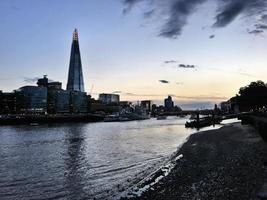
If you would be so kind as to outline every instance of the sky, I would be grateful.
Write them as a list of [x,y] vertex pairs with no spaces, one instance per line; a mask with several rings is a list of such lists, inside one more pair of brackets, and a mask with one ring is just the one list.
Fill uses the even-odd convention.
[[134,101],[151,99],[156,103],[161,103],[168,94],[172,96],[176,104],[186,108],[208,108],[237,94],[240,87],[247,85],[252,81],[260,80],[267,81],[267,40],[266,36],[267,24],[267,13],[266,0],[116,0],[1,0],[0,5],[0,90],[8,92],[25,85],[35,85],[37,78],[47,74],[49,79],[62,82],[65,89],[67,80],[72,33],[76,27],[78,31],[86,92],[97,98],[98,93],[113,93],[120,94],[122,100]]

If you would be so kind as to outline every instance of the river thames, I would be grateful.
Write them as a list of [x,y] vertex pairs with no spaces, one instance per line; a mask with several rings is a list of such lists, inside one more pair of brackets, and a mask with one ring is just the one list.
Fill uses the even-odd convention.
[[[178,146],[185,142],[189,135],[197,130],[191,129],[186,129],[184,125],[186,118],[170,117],[165,120],[161,120],[151,119],[143,121],[100,123],[56,124],[50,125],[28,126],[2,126],[0,130],[0,199],[68,199],[72,200],[85,199],[117,199],[119,195],[135,185],[151,173],[166,163],[177,150]],[[201,130],[211,129],[220,127],[220,125],[213,127],[209,127]]]

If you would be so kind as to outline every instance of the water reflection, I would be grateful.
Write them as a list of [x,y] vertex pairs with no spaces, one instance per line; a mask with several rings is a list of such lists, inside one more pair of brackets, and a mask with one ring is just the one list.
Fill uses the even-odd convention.
[[126,190],[141,180],[167,161],[177,148],[194,130],[184,128],[185,119],[181,119],[173,117],[161,121],[153,119],[139,122],[113,123],[69,124],[61,124],[34,126],[2,126],[0,130],[0,199],[8,200],[19,199],[67,199],[71,200],[88,199],[115,199],[117,195]]
[[85,140],[84,135],[84,130],[83,125],[73,125],[67,130],[67,133],[66,137],[65,142],[67,146],[67,154],[64,159],[65,161],[65,169],[64,173],[65,179],[65,186],[68,192],[67,199],[73,200],[74,199],[82,199],[86,197],[87,196],[85,191],[84,190],[84,186],[85,182],[84,178],[86,177],[86,173],[85,171],[88,165],[87,161],[85,158],[85,150],[86,148],[84,140]]

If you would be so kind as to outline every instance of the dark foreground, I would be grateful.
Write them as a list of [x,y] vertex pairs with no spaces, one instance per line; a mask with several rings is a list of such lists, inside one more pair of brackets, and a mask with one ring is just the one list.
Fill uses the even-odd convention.
[[137,197],[132,199],[149,199],[153,200],[184,199],[231,199],[235,200],[240,199],[260,199],[258,195],[262,192],[262,188],[266,174],[264,165],[267,161],[267,146],[258,135],[254,128],[248,125],[244,126],[238,123],[229,125],[217,130],[202,132],[192,135],[179,151],[178,154],[183,154],[183,158],[177,161],[175,166],[168,176],[165,177],[151,189],[143,193],[141,197]]

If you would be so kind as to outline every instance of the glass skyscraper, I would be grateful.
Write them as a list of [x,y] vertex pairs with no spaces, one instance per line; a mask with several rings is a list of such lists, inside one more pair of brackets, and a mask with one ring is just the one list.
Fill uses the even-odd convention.
[[84,83],[83,79],[82,66],[80,52],[79,46],[78,35],[77,29],[75,29],[73,33],[73,39],[72,43],[70,59],[69,70],[67,86],[67,90],[84,92]]

